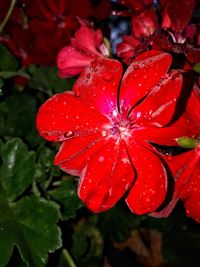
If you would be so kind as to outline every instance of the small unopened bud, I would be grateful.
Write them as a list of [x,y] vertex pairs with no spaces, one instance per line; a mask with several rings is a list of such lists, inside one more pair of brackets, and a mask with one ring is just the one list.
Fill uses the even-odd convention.
[[198,140],[193,138],[187,137],[181,137],[176,139],[178,143],[181,147],[190,149],[195,148],[198,146]]

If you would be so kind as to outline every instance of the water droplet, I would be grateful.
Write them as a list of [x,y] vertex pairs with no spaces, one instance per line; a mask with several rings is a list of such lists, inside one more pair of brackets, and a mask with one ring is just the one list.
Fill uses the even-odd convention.
[[63,137],[67,138],[71,137],[75,134],[74,133],[73,131],[69,131],[63,135],[65,136]]
[[76,119],[79,119],[81,117],[77,116],[76,115]]
[[97,60],[91,62],[91,64],[92,68],[96,68],[97,66],[97,62],[95,61]]
[[75,94],[76,97],[80,97],[81,95],[81,90],[80,89],[76,89]]
[[99,157],[99,162],[102,162],[106,159],[102,156]]
[[116,117],[117,117],[118,113],[117,110],[113,110],[112,113],[113,116]]
[[102,79],[103,77],[103,80],[107,81],[111,81],[113,78],[112,74],[108,73],[104,73],[106,74],[103,74]]
[[88,74],[86,76],[88,80],[90,78],[90,74]]
[[136,64],[133,66],[134,70],[138,70],[139,69],[139,65],[137,64]]
[[103,130],[101,133],[104,138],[107,134],[106,131]]
[[104,63],[104,59],[101,59],[100,62],[101,67]]
[[178,72],[174,72],[176,73],[173,73],[172,78],[173,80],[177,80],[180,75]]

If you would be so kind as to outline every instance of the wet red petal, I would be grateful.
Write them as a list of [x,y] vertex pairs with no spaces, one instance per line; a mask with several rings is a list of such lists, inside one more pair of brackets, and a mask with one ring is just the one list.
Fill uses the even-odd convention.
[[97,48],[101,45],[103,41],[103,37],[101,32],[102,31],[98,30],[96,32],[92,29],[89,28],[85,26],[83,26],[76,32],[75,37],[76,38],[72,38],[71,43],[76,49],[86,51],[92,52],[94,54],[101,57],[101,53],[97,51]]
[[126,153],[125,145],[123,143],[119,144],[116,144],[115,140],[111,139],[107,145],[101,150],[92,156],[88,165],[84,171],[80,180],[78,193],[80,198],[83,200],[88,208],[95,212],[99,212],[104,211],[112,207],[123,195],[130,186],[133,181],[134,177],[134,171]]
[[54,164],[59,166],[60,168],[66,172],[71,174],[72,175],[77,176],[81,175],[82,170],[84,169],[92,155],[98,152],[108,141],[107,141],[101,137],[103,136],[99,133],[95,133],[87,136],[79,136],[71,138],[62,143],[58,153],[55,158],[54,163]]
[[141,128],[137,130],[134,131],[133,136],[135,140],[150,142],[162,145],[171,146],[178,146],[178,144],[176,140],[178,138],[181,136],[184,136],[191,131],[188,129],[183,129],[174,127],[170,126],[172,127],[159,128],[155,127],[149,128],[151,127],[145,128]]
[[151,151],[144,147],[138,143],[132,145],[128,145],[128,150],[133,164],[136,169],[137,173],[137,178],[126,200],[127,203],[132,212],[138,214],[143,214],[152,212],[156,210],[162,203],[164,201],[167,189],[167,175],[165,169],[157,155],[156,155]]
[[122,82],[120,94],[120,106],[124,108],[130,108],[136,104],[140,100],[149,93],[154,86],[159,83],[163,75],[167,73],[171,63],[171,57],[169,54],[158,51],[151,50],[139,55],[134,61],[128,68],[123,77]]
[[193,218],[198,222],[200,222],[200,166],[200,148],[196,148],[196,149],[175,157],[175,158],[170,161],[168,159],[168,163],[174,175],[175,181],[176,179],[176,184],[175,189],[179,197],[184,201],[186,212],[188,216]]
[[173,116],[175,112],[176,106],[176,102],[180,94],[182,86],[182,75],[176,71],[172,71],[169,75],[165,75],[161,81],[158,85],[154,87],[150,93],[143,102],[134,109],[133,110],[130,116],[133,121],[138,125],[142,126],[151,125],[157,126],[159,127],[164,126],[169,123]]
[[[198,166],[192,175],[190,183],[188,185],[187,189],[187,193],[186,197],[182,197],[183,200],[185,205],[186,212],[188,217],[192,217],[194,219],[199,223],[200,223],[200,170]],[[200,162],[199,163],[200,165]]]
[[86,135],[92,132],[101,131],[101,126],[108,122],[106,118],[102,115],[93,109],[82,103],[80,98],[76,97],[70,92],[65,92],[54,96],[44,103],[40,108],[37,117],[36,121],[37,127],[41,136],[46,139],[50,141],[63,141],[70,137],[75,136]]
[[96,60],[92,62],[90,67],[86,68],[85,70],[77,80],[75,84],[73,89],[76,94],[81,98],[83,102],[99,111],[109,118],[112,116],[112,112],[117,109],[117,105],[118,87],[121,77],[122,73],[122,64],[115,60],[105,59],[100,60]]
[[132,18],[132,31],[133,35],[137,38],[144,38],[149,36],[155,32],[158,28],[158,19],[156,14],[154,10],[149,10],[147,9],[138,15],[133,15]]
[[79,51],[75,49],[71,46],[65,46],[59,53],[57,59],[57,64],[59,72],[59,76],[63,78],[73,77],[73,76],[78,74],[85,69],[86,65],[87,67],[93,59],[90,57],[80,53]]

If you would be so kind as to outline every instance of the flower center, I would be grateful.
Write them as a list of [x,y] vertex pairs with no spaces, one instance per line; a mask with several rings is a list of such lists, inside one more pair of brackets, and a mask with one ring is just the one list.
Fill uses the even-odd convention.
[[121,118],[120,114],[118,114],[117,118],[116,116],[114,123],[112,120],[111,124],[105,126],[105,131],[102,131],[102,136],[112,137],[113,138],[118,139],[120,138],[125,139],[131,136],[131,132],[134,127],[133,124],[133,122],[126,118]]

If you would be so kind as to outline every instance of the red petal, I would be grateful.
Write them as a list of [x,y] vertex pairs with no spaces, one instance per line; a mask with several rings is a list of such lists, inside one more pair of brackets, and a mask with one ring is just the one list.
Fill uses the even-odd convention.
[[139,141],[143,141],[155,143],[160,145],[173,146],[178,146],[178,144],[176,140],[178,138],[181,136],[187,136],[187,133],[189,133],[189,129],[184,129],[173,127],[157,128],[151,127],[153,128],[147,127],[149,128],[139,128],[138,130],[134,130],[134,138]]
[[109,143],[101,150],[94,154],[83,173],[80,179],[79,190],[78,192],[79,196],[85,203],[88,208],[95,212],[99,212],[104,211],[112,207],[123,195],[130,186],[133,181],[134,177],[134,171],[126,153],[125,145],[122,143],[117,145],[114,139],[110,139]]
[[112,117],[112,111],[117,110],[117,106],[118,86],[121,78],[122,72],[122,67],[121,63],[115,60],[105,59],[97,60],[92,62],[90,67],[86,68],[85,70],[77,80],[75,84],[73,89],[78,96],[88,105],[94,108],[102,113],[109,118]]
[[200,167],[199,169],[200,163],[200,148],[196,148],[196,149],[188,152],[182,155],[176,157],[174,160],[172,159],[170,166],[174,174],[176,182],[176,186],[175,190],[179,196],[184,201],[185,205],[186,212],[189,217],[191,217],[200,223]]
[[121,87],[120,96],[120,104],[126,108],[130,108],[136,104],[140,100],[149,93],[152,88],[157,84],[158,84],[164,74],[166,74],[170,66],[171,62],[171,57],[169,54],[158,51],[151,50],[139,55],[136,59],[128,68],[123,78]]
[[[183,198],[183,201],[185,201],[185,206],[186,212],[188,217],[192,217],[194,219],[199,223],[200,223],[200,170],[199,168],[195,170],[191,178],[191,180],[189,184],[188,183],[188,187],[187,191],[188,195],[186,198]],[[200,165],[200,162],[199,163]]]
[[164,167],[158,157],[151,151],[144,147],[139,143],[132,144],[132,145],[128,144],[128,149],[133,164],[136,169],[137,173],[137,178],[126,200],[127,203],[132,212],[138,214],[143,214],[155,211],[162,203],[164,201],[167,189],[167,175]]
[[71,46],[65,46],[59,53],[57,59],[57,64],[59,72],[59,76],[65,78],[71,77],[80,73],[84,70],[86,66],[88,66],[93,59],[88,56],[84,55],[86,54],[82,54],[77,50],[75,49]]
[[169,75],[165,75],[165,76],[158,85],[154,87],[154,88],[146,98],[143,102],[134,109],[131,114],[131,119],[135,121],[135,124],[143,126],[144,125],[152,125],[160,127],[165,125],[169,123],[173,116],[175,112],[177,98],[179,97],[182,85],[182,75],[176,71],[172,71]]
[[98,112],[82,103],[80,98],[76,97],[70,92],[65,92],[54,96],[45,102],[40,108],[37,117],[36,121],[37,127],[41,136],[50,141],[63,141],[73,136],[82,136],[87,135],[92,132],[101,131],[101,126],[108,122],[106,118]]
[[156,14],[154,10],[149,10],[147,9],[138,15],[133,15],[132,18],[132,31],[133,35],[137,38],[144,38],[149,36],[153,34],[158,28],[158,19]]
[[97,48],[101,45],[103,41],[103,37],[101,32],[102,31],[98,30],[95,32],[94,30],[84,26],[77,30],[77,31],[75,35],[75,38],[72,38],[71,43],[76,49],[85,51],[86,53],[87,51],[91,52],[97,56],[101,57],[102,56],[100,52],[97,51]]
[[54,164],[57,165],[63,170],[68,173],[75,176],[79,176],[87,164],[91,156],[96,153],[108,142],[107,140],[102,138],[102,134],[101,136],[100,133],[96,133],[86,136],[80,136],[69,139],[67,141],[63,142],[61,146],[59,151],[54,160]]

